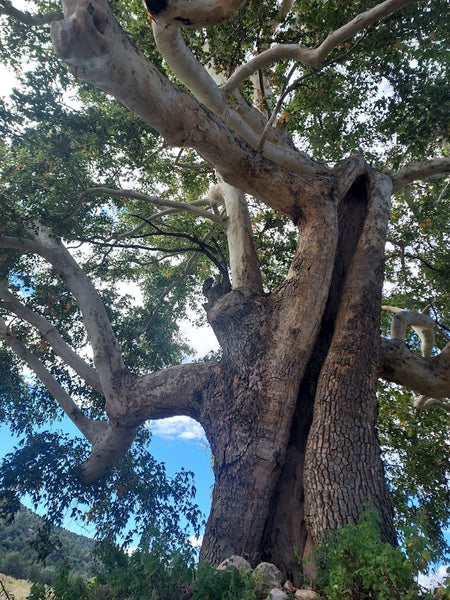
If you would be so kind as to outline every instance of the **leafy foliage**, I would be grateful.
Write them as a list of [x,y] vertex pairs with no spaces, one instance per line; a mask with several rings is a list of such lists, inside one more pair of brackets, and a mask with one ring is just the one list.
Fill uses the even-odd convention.
[[[120,540],[127,545],[133,540],[145,548],[163,531],[167,532],[167,538],[173,546],[183,545],[189,535],[184,528],[192,529],[198,534],[203,518],[194,501],[195,488],[192,483],[192,473],[182,470],[171,480],[167,475],[163,464],[156,462],[146,448],[148,433],[144,432],[139,436],[132,449],[110,476],[105,477],[98,486],[84,486],[76,474],[88,451],[86,443],[58,433],[45,432],[31,436],[14,452],[4,457],[0,479],[0,509],[6,517],[18,510],[20,496],[27,490],[35,507],[42,504],[46,507],[48,524],[59,525],[64,515],[70,510],[71,516],[94,526],[98,537],[102,539]],[[40,557],[44,558],[52,549],[50,534],[52,529],[42,531],[39,549]],[[181,524],[181,515],[186,519],[186,525]]]
[[377,512],[367,507],[357,524],[346,526],[330,535],[329,539],[318,551],[317,555],[319,570],[318,586],[325,591],[326,597],[330,600],[354,599],[367,600],[374,598],[381,600],[395,599],[414,600],[420,598],[433,598],[433,594],[423,593],[413,579],[413,575],[416,571],[412,562],[406,558],[401,549],[381,542]]
[[56,574],[56,569],[59,562],[64,561],[69,564],[74,574],[89,578],[93,576],[97,569],[93,556],[94,543],[92,539],[71,532],[65,529],[57,528],[53,530],[55,549],[45,557],[45,563],[38,564],[38,555],[35,548],[43,537],[39,534],[46,533],[45,528],[48,523],[36,514],[22,506],[16,514],[13,523],[0,522],[0,536],[2,540],[2,545],[0,549],[0,572],[19,578],[42,584],[52,585]]

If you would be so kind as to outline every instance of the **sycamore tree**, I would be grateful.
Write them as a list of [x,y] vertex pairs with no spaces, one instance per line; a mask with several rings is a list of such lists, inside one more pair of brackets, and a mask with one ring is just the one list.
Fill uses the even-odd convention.
[[[416,521],[438,549],[445,548],[440,531],[448,519],[449,496],[445,481],[449,452],[446,434],[450,392],[448,204],[448,94],[445,57],[448,24],[445,1],[237,0],[148,0],[146,9],[138,1],[43,0],[26,7],[2,0],[2,61],[16,69],[20,83],[1,107],[0,329],[2,348],[2,417],[30,438],[8,461],[2,481],[5,502],[30,491],[56,509],[63,488],[94,505],[88,517],[110,525],[111,514],[91,490],[103,489],[116,502],[123,524],[137,494],[143,507],[160,474],[147,452],[143,426],[147,421],[184,414],[202,424],[212,450],[215,485],[200,557],[215,564],[232,554],[275,562],[289,577],[296,577],[300,562],[330,531],[356,521],[366,503],[378,510],[382,539],[395,545],[398,527]],[[188,364],[176,321],[195,310],[200,322],[205,316],[220,345],[219,354]],[[59,418],[62,412],[71,418],[89,444],[65,445],[53,434],[33,430]],[[195,511],[182,492],[177,505],[193,516]]]

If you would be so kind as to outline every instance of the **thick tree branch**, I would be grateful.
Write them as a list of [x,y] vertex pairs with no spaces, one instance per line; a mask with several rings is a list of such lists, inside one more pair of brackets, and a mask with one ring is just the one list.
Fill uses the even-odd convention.
[[426,357],[430,357],[435,343],[435,336],[436,324],[435,320],[425,314],[404,310],[397,307],[383,305],[382,309],[394,313],[391,325],[391,338],[405,341],[407,328],[411,327],[421,340],[421,346],[422,356]]
[[0,236],[0,247],[15,248],[24,252],[28,251],[40,255],[52,265],[76,299],[82,314],[84,323],[93,351],[94,362],[107,403],[107,409],[117,414],[126,410],[122,405],[121,390],[116,389],[116,381],[126,370],[122,357],[103,303],[92,283],[61,242],[41,225],[37,225],[34,231],[30,231],[30,238],[12,238],[5,236]]
[[[197,99],[218,116],[239,135],[258,151],[262,151],[260,137],[239,114],[228,106],[223,94],[208,71],[195,57],[185,43],[181,33],[180,24],[169,24],[153,21],[153,31],[158,48],[177,77],[184,83]],[[284,155],[292,154],[292,158],[296,164],[298,160],[297,152],[286,146],[283,150]],[[268,155],[275,155],[282,151],[275,146],[269,144],[267,148]]]
[[0,0],[0,15],[5,15],[13,17],[16,20],[28,26],[39,26],[50,23],[63,17],[62,13],[58,11],[50,12],[49,13],[33,15],[26,11],[22,11],[15,8],[10,0]]
[[8,289],[4,282],[0,282],[0,298],[2,299],[1,306],[5,308],[20,318],[26,321],[40,332],[42,339],[46,341],[53,349],[57,355],[83,379],[99,393],[103,393],[98,375],[95,370],[91,367],[73,351],[71,347],[66,343],[57,330],[47,319],[23,305]]
[[408,349],[407,345],[402,340],[382,338],[382,356],[380,376],[385,379],[409,388],[425,396],[432,398],[443,398],[450,397],[450,343],[445,347],[439,355],[431,357],[422,357]]
[[390,175],[393,183],[393,193],[397,192],[413,181],[420,180],[425,180],[434,177],[442,176],[450,172],[450,157],[441,157],[423,161],[416,163],[412,163],[405,166],[395,173]]
[[58,404],[86,438],[92,443],[94,443],[98,435],[102,432],[106,425],[104,421],[95,421],[85,416],[69,395],[64,389],[54,378],[39,359],[15,336],[13,331],[9,328],[3,318],[0,317],[0,334],[3,338],[5,342],[14,352],[17,356],[23,360],[45,386],[50,394],[54,397]]
[[[71,0],[65,6],[66,19],[52,25],[52,38],[57,52],[71,67],[74,74],[111,94],[162,134],[171,145],[193,147],[207,160],[214,164],[226,181],[253,195],[267,199],[269,205],[277,204],[276,208],[289,214],[290,210],[285,201],[278,202],[284,195],[279,193],[282,188],[286,189],[286,173],[283,167],[298,173],[325,174],[328,170],[305,155],[290,148],[279,148],[267,142],[262,153],[256,152],[257,136],[253,148],[204,107],[165,78],[131,42],[114,19],[105,0]],[[297,194],[294,203],[297,207],[301,195]]]
[[89,459],[83,466],[81,475],[84,483],[92,483],[106,473],[125,453],[131,445],[138,427],[150,419],[159,419],[173,416],[184,415],[200,420],[203,401],[203,394],[211,385],[220,367],[219,363],[211,362],[179,365],[140,377],[134,377],[128,381],[128,411],[120,421],[110,421],[102,437],[98,438],[92,449]]
[[302,45],[292,44],[278,44],[261,53],[237,69],[229,79],[223,88],[225,95],[230,96],[247,78],[260,69],[264,69],[276,62],[283,60],[293,60],[317,69],[321,69],[328,54],[341,44],[363,30],[400,9],[411,4],[417,3],[418,0],[388,0],[360,14],[346,24],[329,34],[325,40],[316,48],[308,48]]

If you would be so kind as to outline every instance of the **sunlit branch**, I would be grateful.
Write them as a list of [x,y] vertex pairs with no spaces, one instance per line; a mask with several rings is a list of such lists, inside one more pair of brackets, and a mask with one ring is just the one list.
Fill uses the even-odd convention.
[[69,395],[50,373],[41,361],[16,337],[14,333],[7,325],[3,318],[0,317],[0,334],[3,338],[5,342],[14,352],[18,357],[22,359],[35,374],[54,398],[62,409],[87,439],[93,443],[98,435],[105,428],[106,423],[89,419],[75,403]]
[[[177,77],[181,80],[200,102],[223,120],[229,127],[250,144],[253,149],[257,149],[259,145],[259,137],[257,133],[239,114],[228,105],[224,95],[208,71],[196,58],[184,41],[179,23],[167,24],[167,22],[153,21],[153,31],[157,47]],[[308,172],[312,165],[312,161],[305,155],[289,147],[278,147],[271,143],[267,143],[264,148],[264,155],[273,160],[295,171]]]
[[205,210],[199,207],[196,202],[186,203],[172,201],[134,191],[134,190],[108,188],[104,187],[95,187],[84,190],[79,197],[79,201],[83,202],[86,197],[94,195],[101,194],[118,197],[126,197],[146,201],[158,207],[165,207],[175,209],[181,211],[191,212],[224,226],[223,219],[218,215]]
[[176,24],[168,25],[155,20],[152,26],[157,47],[177,77],[182,81],[198,100],[211,110],[255,148],[257,144],[257,137],[252,128],[226,103],[224,95],[204,66],[198,61],[186,44],[182,36],[180,25]]
[[[157,129],[172,146],[191,146],[206,160],[214,164],[225,180],[265,202],[273,208],[295,217],[304,207],[303,196],[293,192],[286,182],[286,168],[300,174],[323,174],[329,172],[326,167],[288,145],[282,147],[266,142],[263,153],[259,153],[203,105],[168,80],[131,41],[114,18],[106,0],[76,0],[64,4],[65,20],[52,24],[52,40],[59,56],[68,64],[75,75],[114,96],[147,124]],[[260,138],[255,134],[255,148]]]
[[223,197],[227,215],[227,226],[226,230],[230,261],[231,276],[233,289],[244,287],[255,293],[263,293],[263,288],[260,267],[256,253],[250,217],[246,200],[243,192],[223,182],[215,187],[214,193],[219,197]]
[[9,0],[0,0],[0,15],[5,15],[13,17],[16,20],[28,26],[39,26],[50,23],[63,17],[62,13],[58,11],[51,12],[43,14],[32,15],[31,13],[17,9],[13,5]]
[[5,308],[27,322],[38,330],[43,340],[51,346],[57,355],[67,363],[88,384],[101,394],[102,390],[98,375],[95,370],[76,354],[60,335],[55,327],[46,319],[21,303],[8,289],[4,282],[0,282],[0,290],[1,306]]
[[322,69],[325,59],[332,50],[364,29],[400,9],[411,4],[417,3],[417,0],[387,0],[380,4],[358,15],[346,24],[329,34],[325,40],[316,48],[308,48],[300,44],[278,44],[259,54],[237,69],[222,88],[226,96],[230,96],[247,78],[260,69],[264,69],[276,62],[283,60],[292,60],[318,69]]
[[397,192],[410,183],[417,180],[425,180],[430,178],[442,176],[450,172],[450,157],[441,157],[423,161],[416,163],[410,163],[395,173],[390,175],[393,182],[393,192]]

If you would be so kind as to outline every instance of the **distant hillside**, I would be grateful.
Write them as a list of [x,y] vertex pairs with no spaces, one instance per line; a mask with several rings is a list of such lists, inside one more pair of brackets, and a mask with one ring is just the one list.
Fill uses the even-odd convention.
[[95,542],[91,539],[71,532],[65,529],[59,528],[55,530],[60,541],[58,548],[46,560],[44,564],[36,562],[36,552],[32,547],[31,543],[42,524],[42,518],[24,507],[16,516],[13,524],[6,524],[0,520],[0,572],[19,579],[25,579],[39,583],[52,584],[57,564],[63,560],[69,565],[72,572],[89,578],[95,573],[95,564],[92,553]]

